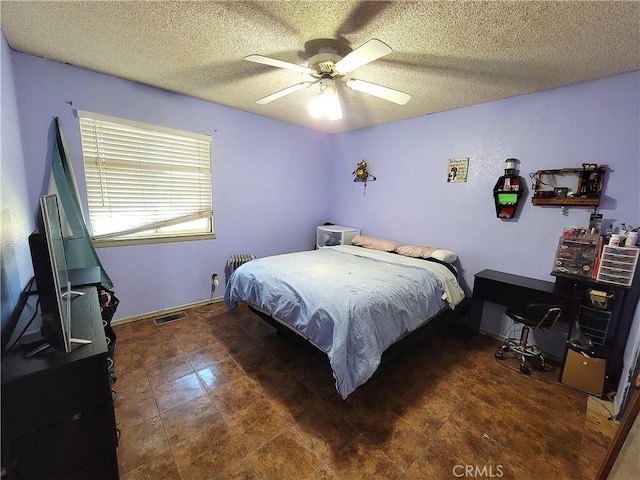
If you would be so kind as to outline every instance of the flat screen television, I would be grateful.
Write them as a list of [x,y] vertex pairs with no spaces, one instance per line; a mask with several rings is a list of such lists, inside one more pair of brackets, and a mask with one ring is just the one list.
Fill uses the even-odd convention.
[[72,296],[78,292],[72,292],[67,263],[58,203],[56,194],[40,196],[36,230],[29,238],[30,249],[42,315],[41,334],[47,342],[31,353],[35,354],[49,347],[67,353],[71,351],[71,344],[76,343],[85,344],[91,341],[73,338],[71,334],[72,324],[71,310]]

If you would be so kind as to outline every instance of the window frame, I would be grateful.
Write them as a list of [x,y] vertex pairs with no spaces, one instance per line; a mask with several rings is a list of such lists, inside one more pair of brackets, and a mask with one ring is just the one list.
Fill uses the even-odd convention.
[[[214,225],[211,144],[211,136],[80,110],[76,110],[80,130],[86,193],[89,213],[91,237],[95,247],[102,247],[190,241],[216,238]],[[144,194],[137,195],[132,205],[122,201],[130,184],[129,177],[119,172],[123,168],[132,168],[141,189],[166,188],[169,181],[186,180],[188,185],[171,186],[178,198],[190,200],[184,215],[175,212],[183,202],[174,200],[164,201],[164,194],[160,201],[166,208],[162,211],[149,206],[158,199],[159,195],[149,194],[150,200],[143,199]],[[108,218],[116,210],[122,209],[134,215],[137,201],[139,210],[147,223],[132,223],[132,227],[116,232],[94,234],[94,223],[101,214]],[[182,232],[156,232],[160,228],[168,228],[198,219],[207,219],[208,227]],[[99,179],[106,172],[113,177],[110,188],[114,198],[120,194],[117,207],[105,206],[105,193],[107,183]],[[174,213],[160,216],[157,221],[153,221],[158,211]],[[105,148],[98,146],[103,143],[106,137],[109,141]],[[179,173],[171,172],[172,167],[181,169]],[[154,152],[144,155],[149,149],[144,147],[152,147]],[[147,235],[140,234],[151,230],[155,232]],[[200,193],[193,196],[194,187]],[[116,146],[119,153],[113,153]]]

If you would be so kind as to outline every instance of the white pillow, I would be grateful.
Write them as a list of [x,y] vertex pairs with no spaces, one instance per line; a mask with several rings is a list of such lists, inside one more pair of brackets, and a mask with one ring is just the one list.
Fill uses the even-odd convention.
[[457,255],[452,251],[429,246],[424,246],[404,245],[396,248],[395,252],[399,254],[416,258],[433,258],[448,263],[454,263],[457,259]]
[[431,255],[431,257],[444,262],[449,263],[454,263],[458,258],[456,254],[452,251],[444,249],[436,249]]

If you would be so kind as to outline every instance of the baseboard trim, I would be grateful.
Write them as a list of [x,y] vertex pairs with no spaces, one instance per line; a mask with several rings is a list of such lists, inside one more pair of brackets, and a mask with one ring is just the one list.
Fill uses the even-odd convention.
[[182,305],[134,316],[112,321],[111,325],[114,326],[126,324],[161,316],[168,315],[187,309],[196,308],[211,304],[219,303],[223,301],[222,296],[211,300],[205,300]]

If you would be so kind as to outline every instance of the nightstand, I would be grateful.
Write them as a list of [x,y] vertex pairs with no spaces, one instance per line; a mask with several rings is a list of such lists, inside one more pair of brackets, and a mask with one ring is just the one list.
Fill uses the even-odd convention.
[[317,226],[316,248],[327,246],[344,245],[349,245],[354,237],[360,234],[360,229],[349,227],[334,225]]

